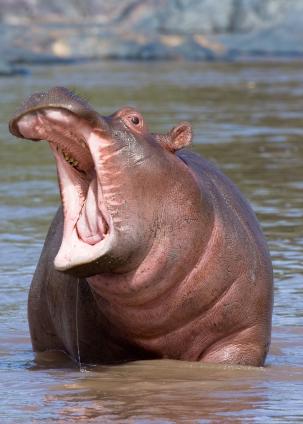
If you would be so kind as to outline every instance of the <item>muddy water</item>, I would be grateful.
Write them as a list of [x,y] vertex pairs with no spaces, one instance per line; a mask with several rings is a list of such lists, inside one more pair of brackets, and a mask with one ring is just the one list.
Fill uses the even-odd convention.
[[[56,422],[199,423],[268,423],[303,422],[303,208],[303,82],[302,63],[248,64],[207,64],[115,63],[86,65],[71,67],[33,68],[31,76],[21,79],[0,79],[0,141],[1,145],[0,172],[1,179],[0,232],[0,423]],[[153,129],[166,129],[179,120],[192,120],[195,133],[195,149],[218,164],[240,187],[252,203],[268,239],[275,269],[275,302],[272,345],[265,368],[229,367],[172,361],[147,361],[108,367],[83,366],[81,370],[66,359],[48,355],[36,363],[30,345],[26,315],[27,292],[49,222],[57,207],[58,197],[54,164],[47,146],[15,141],[8,133],[6,123],[10,114],[25,96],[54,85],[70,86],[86,97],[103,113],[109,113],[124,104],[139,106]]]

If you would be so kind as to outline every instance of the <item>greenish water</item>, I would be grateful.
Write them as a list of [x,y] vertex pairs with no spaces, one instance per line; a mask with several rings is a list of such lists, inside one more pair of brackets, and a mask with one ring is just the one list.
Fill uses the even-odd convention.
[[[33,68],[32,75],[24,78],[0,79],[0,141],[1,145],[0,172],[1,179],[0,232],[0,423],[54,422],[131,423],[243,423],[294,423],[303,422],[303,224],[303,82],[302,63],[259,64],[105,63],[69,67]],[[272,344],[265,368],[229,367],[172,361],[147,361],[108,367],[86,367],[82,372],[73,364],[48,356],[37,365],[34,360],[28,333],[26,313],[27,293],[49,223],[57,207],[58,197],[55,167],[47,145],[18,141],[7,133],[7,119],[24,98],[33,92],[42,90],[55,85],[69,86],[87,98],[101,113],[108,114],[125,104],[137,106],[145,116],[152,130],[167,129],[179,120],[191,120],[195,134],[195,149],[218,164],[240,188],[253,205],[269,242],[275,273],[275,301]]]

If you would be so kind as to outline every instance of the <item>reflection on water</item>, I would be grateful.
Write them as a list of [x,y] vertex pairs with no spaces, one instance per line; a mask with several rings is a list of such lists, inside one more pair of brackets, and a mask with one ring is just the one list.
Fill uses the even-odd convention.
[[[0,138],[1,147],[0,168],[1,183],[0,262],[1,281],[0,292],[0,423],[47,422],[127,422],[132,423],[237,422],[303,422],[303,343],[302,316],[303,234],[302,230],[303,200],[303,144],[301,139],[303,135],[303,76],[300,63],[246,64],[105,63],[72,67],[34,68],[32,75],[23,79],[1,79]],[[252,203],[269,241],[275,270],[275,300],[273,341],[266,368],[228,367],[171,361],[144,361],[112,367],[84,366],[83,373],[66,358],[52,354],[45,355],[35,363],[29,342],[26,315],[27,290],[39,255],[46,230],[58,202],[55,168],[47,146],[15,141],[8,133],[6,123],[15,108],[25,96],[54,85],[70,86],[89,99],[103,113],[108,114],[124,104],[136,105],[142,111],[153,130],[165,130],[180,120],[190,120],[194,125],[196,150],[218,164],[239,186]]]

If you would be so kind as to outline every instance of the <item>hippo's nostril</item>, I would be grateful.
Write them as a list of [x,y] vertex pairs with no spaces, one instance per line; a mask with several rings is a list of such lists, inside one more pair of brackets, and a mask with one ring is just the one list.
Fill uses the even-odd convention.
[[9,125],[9,130],[11,134],[19,138],[24,138],[24,137],[20,131],[18,127],[18,124],[19,118],[15,119],[10,120]]

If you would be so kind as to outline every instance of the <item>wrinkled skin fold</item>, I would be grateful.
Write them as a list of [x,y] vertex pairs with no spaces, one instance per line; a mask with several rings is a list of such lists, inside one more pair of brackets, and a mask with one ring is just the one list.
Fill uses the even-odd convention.
[[[272,268],[267,246],[254,214],[246,201],[233,183],[208,161],[185,148],[192,142],[191,125],[183,121],[165,134],[151,134],[142,116],[135,108],[126,107],[107,117],[100,116],[89,104],[66,89],[55,87],[47,92],[34,94],[24,102],[11,120],[9,126],[11,133],[20,138],[36,141],[47,140],[55,158],[62,204],[49,230],[30,290],[28,312],[33,349],[36,353],[61,349],[77,361],[78,339],[82,362],[110,363],[147,358],[169,358],[185,360],[260,366],[264,364],[270,343],[272,304]],[[75,324],[76,313],[78,322],[78,335]]]

